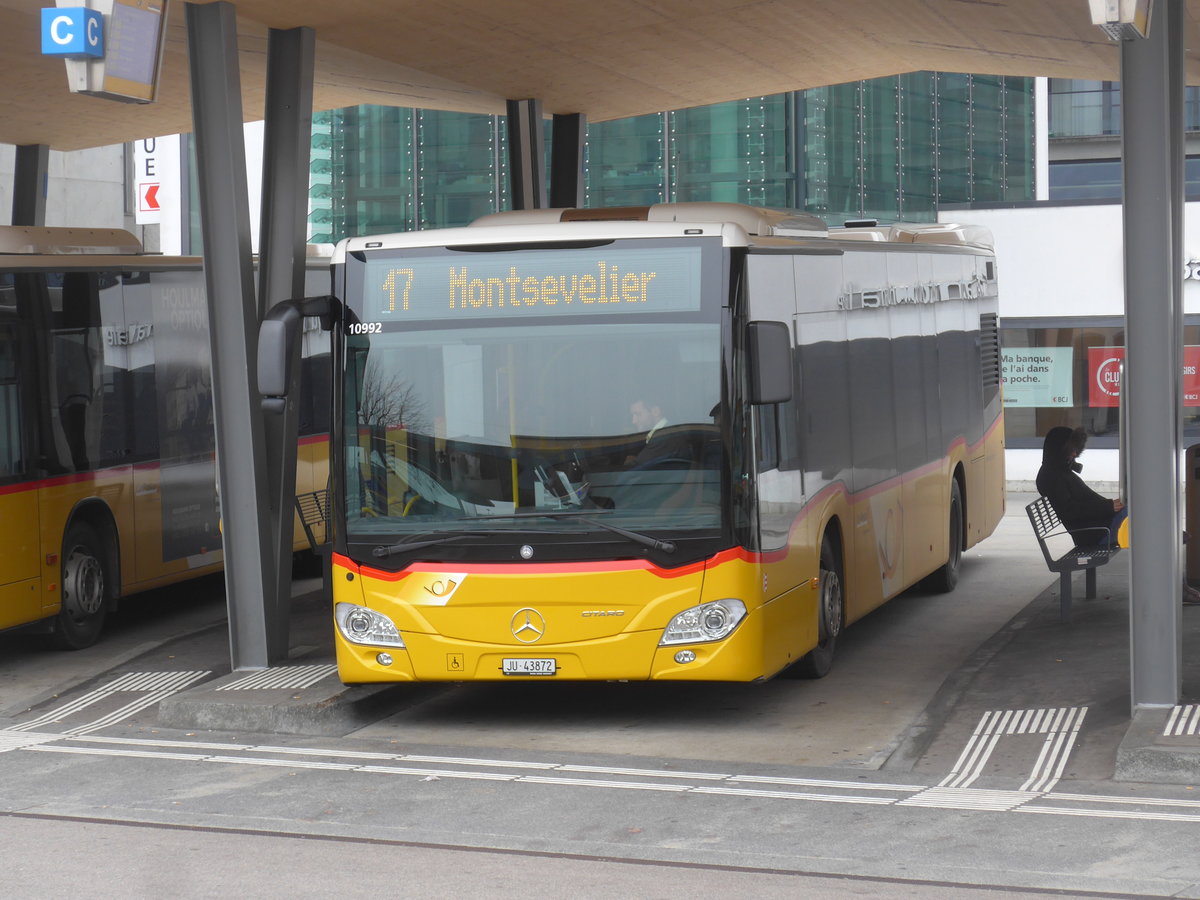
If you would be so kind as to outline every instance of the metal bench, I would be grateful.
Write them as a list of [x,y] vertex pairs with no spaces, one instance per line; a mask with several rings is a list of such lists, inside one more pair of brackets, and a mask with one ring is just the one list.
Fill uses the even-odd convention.
[[1104,532],[1103,546],[1089,547],[1079,547],[1075,545],[1075,540],[1063,525],[1046,497],[1039,497],[1025,507],[1049,570],[1059,574],[1060,598],[1060,616],[1062,621],[1069,621],[1072,601],[1072,574],[1081,570],[1085,571],[1086,599],[1096,598],[1096,569],[1106,564],[1119,552],[1119,548],[1106,546],[1110,532],[1108,528],[1084,529]]

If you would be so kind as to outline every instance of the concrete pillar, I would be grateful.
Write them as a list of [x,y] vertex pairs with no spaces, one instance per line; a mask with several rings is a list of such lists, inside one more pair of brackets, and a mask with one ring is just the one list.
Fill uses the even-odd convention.
[[[263,160],[259,274],[259,319],[278,302],[304,297],[305,287],[306,224],[311,136],[315,33],[309,28],[269,30]],[[300,387],[300,342],[294,348],[288,397],[283,414],[264,416],[267,479],[275,572],[273,593],[264,604],[272,659],[277,647],[285,657],[289,644],[289,630]]]
[[542,101],[532,100],[507,101],[507,111],[511,202],[513,210],[546,208],[544,135],[542,129]]
[[42,144],[30,145],[20,145],[16,147],[11,225],[45,226],[48,173],[48,162],[49,146]]
[[212,364],[212,380],[232,668],[236,669],[263,668],[286,655],[287,649],[270,642],[265,604],[274,591],[275,567],[270,527],[262,416],[257,388],[249,381],[256,368],[258,314],[255,303],[242,110],[236,36],[236,9],[229,2],[186,3],[188,46]]
[[1126,408],[1131,555],[1130,582],[1131,698],[1133,709],[1177,704],[1181,685],[1181,595],[1182,573],[1179,452],[1181,445],[1182,387],[1181,269],[1182,177],[1182,0],[1159,0],[1155,7],[1149,36],[1144,40],[1125,40],[1121,45],[1126,335],[1126,357],[1122,395]]
[[552,120],[550,208],[564,208],[581,207],[585,204],[584,187],[584,149],[586,142],[587,119],[584,114],[555,114]]

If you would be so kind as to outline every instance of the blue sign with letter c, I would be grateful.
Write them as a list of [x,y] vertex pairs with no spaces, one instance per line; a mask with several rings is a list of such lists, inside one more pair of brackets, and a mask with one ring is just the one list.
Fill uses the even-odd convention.
[[78,7],[41,9],[42,35],[42,54],[63,57],[91,57],[100,58],[104,57],[103,16],[99,11]]

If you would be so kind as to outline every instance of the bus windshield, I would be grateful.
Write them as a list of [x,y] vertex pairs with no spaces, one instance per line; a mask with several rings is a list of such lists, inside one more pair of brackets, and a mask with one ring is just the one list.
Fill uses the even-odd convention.
[[[628,253],[610,248],[473,254],[465,261],[426,248],[381,260],[370,258],[349,281],[374,286],[401,280],[408,295],[391,309],[372,305],[369,292],[358,310],[351,303],[345,328],[344,447],[346,535],[350,544],[393,545],[462,532],[462,539],[446,544],[460,554],[469,536],[502,532],[570,535],[578,554],[588,555],[581,532],[612,542],[622,529],[658,537],[715,536],[721,525],[721,484],[725,458],[720,427],[721,345],[719,277],[703,288],[702,255],[694,245],[676,259],[642,241]],[[530,290],[544,304],[553,281],[571,291],[570,279],[593,272],[596,280],[617,271],[616,294],[625,275],[628,298],[600,314],[572,297],[579,309],[530,312]],[[440,307],[461,301],[467,306],[448,318]],[[490,310],[485,285],[495,283]]]

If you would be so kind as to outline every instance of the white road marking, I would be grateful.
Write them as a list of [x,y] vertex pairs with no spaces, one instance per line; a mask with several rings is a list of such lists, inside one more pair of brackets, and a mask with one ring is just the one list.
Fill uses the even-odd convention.
[[53,741],[60,740],[62,736],[58,734],[51,734],[28,732],[0,731],[0,752],[10,751]]
[[[312,747],[293,747],[200,741],[0,731],[0,749],[225,765],[238,765],[421,778],[425,780],[477,780],[581,789],[591,788],[646,791],[788,801],[969,810],[1200,823],[1200,801],[1054,792],[974,789],[792,778],[717,772],[685,772],[514,760],[490,760]],[[569,773],[624,776],[628,778],[568,777]],[[768,785],[811,787],[810,791],[771,789]],[[1055,717],[1043,717],[1048,729]],[[405,765],[419,760],[431,766]],[[862,793],[845,793],[849,788]]]
[[272,689],[295,690],[304,689],[313,685],[336,672],[337,668],[336,664],[316,664],[311,665],[268,668],[261,671],[251,673],[235,681],[218,686],[216,690],[220,691],[237,690],[259,690]]
[[1011,810],[1039,797],[1041,793],[1025,791],[987,790],[938,786],[924,790],[912,797],[898,801],[898,805],[962,809]]
[[61,722],[65,719],[118,693],[144,693],[148,695],[138,699],[92,723],[72,729],[72,733],[83,733],[108,726],[131,716],[209,675],[210,671],[175,672],[125,673],[111,682],[86,693],[63,706],[57,707],[34,719],[6,729],[12,732],[35,731],[46,725]]
[[1174,706],[1162,733],[1165,736],[1173,736],[1196,735],[1200,726],[1200,705],[1192,704],[1182,706]]
[[[758,774],[663,770],[504,759],[437,756],[349,749],[92,735],[94,731],[123,720],[211,673],[207,672],[170,672],[162,673],[129,673],[33,720],[0,731],[0,752],[26,751],[207,764],[253,766],[420,778],[424,780],[477,780],[558,787],[630,790],[789,801],[968,810],[1200,823],[1200,800],[1078,794],[1050,791],[1063,772],[1087,711],[1084,707],[1029,710],[995,710],[985,713],[956,763],[954,771],[937,786],[787,777]],[[1028,780],[1019,790],[969,788],[980,776],[997,743],[1007,735],[1044,734],[1041,751]],[[123,691],[144,694],[101,718],[63,732],[38,731],[41,726],[57,723]],[[1178,734],[1195,715],[1185,707],[1168,727]]]
[[1022,710],[994,710],[985,712],[949,775],[938,784],[942,788],[968,788],[981,776],[988,761],[1001,738],[1012,735],[1042,734],[1046,736],[1037,760],[1028,778],[1018,791],[1044,792],[1051,789],[1061,777],[1087,711],[1086,707]]
[[927,786],[921,785],[891,784],[879,783],[835,781],[819,779],[777,777],[773,776],[734,775],[728,776],[731,780],[741,783],[759,783],[796,786],[818,786],[835,787],[839,789],[892,791],[905,792],[913,792],[925,790]]
[[1054,815],[1107,818],[1114,818],[1182,822],[1200,822],[1200,814],[1190,813],[1171,813],[1154,810],[1138,811],[1134,810],[1056,807],[1050,806],[1023,806],[1013,811],[1020,812]]
[[162,678],[154,689],[103,717],[87,724],[68,729],[66,735],[81,735],[90,733],[120,722],[142,711],[155,705],[167,697],[182,690],[199,680],[207,676],[210,672],[187,672],[169,673],[170,677]]
[[1054,730],[1048,731],[1037,761],[1029,778],[1018,790],[1043,792],[1052,788],[1062,776],[1068,759],[1079,733],[1086,711],[1086,707],[1074,707],[1067,710],[1060,710],[1066,716],[1056,715],[1054,719]]

